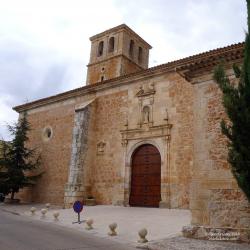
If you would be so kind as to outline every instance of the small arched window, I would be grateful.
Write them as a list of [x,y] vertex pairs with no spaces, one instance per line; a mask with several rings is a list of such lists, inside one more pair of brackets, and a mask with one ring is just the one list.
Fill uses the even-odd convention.
[[138,62],[141,63],[142,61],[142,54],[143,52],[142,47],[139,47],[138,54]]
[[49,126],[47,127],[46,127],[43,129],[42,136],[44,140],[44,141],[48,141],[52,138],[53,134],[52,128]]
[[114,50],[115,41],[114,37],[112,37],[109,39],[109,43],[108,52],[113,52]]
[[103,55],[104,42],[102,41],[100,42],[99,42],[97,55],[98,57]]
[[130,57],[133,57],[134,49],[134,41],[132,40],[130,40],[129,53]]

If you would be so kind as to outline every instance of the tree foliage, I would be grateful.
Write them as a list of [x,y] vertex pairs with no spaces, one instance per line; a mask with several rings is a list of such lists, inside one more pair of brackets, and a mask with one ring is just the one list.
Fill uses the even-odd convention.
[[227,123],[224,119],[221,123],[222,133],[228,138],[229,142],[228,160],[231,166],[232,172],[239,186],[246,195],[247,198],[250,202],[250,39],[249,35],[250,27],[250,0],[247,0],[248,20],[248,32],[246,33],[244,53],[244,59],[242,67],[235,65],[233,67],[235,76],[238,80],[237,84],[233,84],[226,75],[223,65],[219,65],[215,70],[214,75],[214,79],[218,84],[223,94],[223,104],[229,120]]
[[8,124],[8,129],[11,134],[13,138],[10,142],[2,141],[2,148],[0,156],[0,193],[4,193],[6,195],[11,193],[11,199],[14,199],[14,194],[18,192],[20,188],[30,185],[34,184],[35,179],[40,175],[32,176],[27,176],[24,172],[35,169],[39,166],[40,157],[36,155],[36,150],[27,148],[28,137],[27,134],[30,129],[30,125],[27,119],[26,113],[24,113],[23,117],[19,119],[19,121],[12,126]]

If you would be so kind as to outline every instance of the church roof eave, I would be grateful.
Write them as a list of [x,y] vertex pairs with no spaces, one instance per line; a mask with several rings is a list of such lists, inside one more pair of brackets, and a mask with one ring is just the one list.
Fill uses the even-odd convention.
[[104,88],[109,87],[113,87],[117,84],[124,84],[128,82],[134,81],[136,79],[146,77],[152,74],[157,74],[157,72],[168,71],[172,70],[183,73],[182,74],[188,81],[194,72],[203,68],[213,67],[219,63],[223,60],[227,62],[234,60],[238,60],[243,58],[243,54],[244,42],[234,44],[223,48],[219,48],[195,55],[184,58],[163,64],[133,73],[93,84],[85,86],[68,91],[55,95],[37,100],[24,104],[13,107],[13,110],[20,112],[31,109],[39,107],[47,104],[65,100],[69,98],[85,94],[86,93],[92,93]]

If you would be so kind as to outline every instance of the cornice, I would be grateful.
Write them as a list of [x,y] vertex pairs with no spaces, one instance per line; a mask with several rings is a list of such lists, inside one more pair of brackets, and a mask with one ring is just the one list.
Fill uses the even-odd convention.
[[181,59],[157,66],[126,75],[82,87],[74,89],[69,91],[45,98],[41,99],[25,104],[17,106],[13,108],[15,111],[20,112],[27,110],[33,109],[41,106],[65,100],[86,94],[97,93],[95,92],[107,89],[112,88],[126,84],[130,84],[136,81],[140,80],[144,80],[150,77],[158,75],[164,73],[168,72],[175,71],[179,73],[189,81],[195,71],[210,68],[214,66],[223,60],[227,62],[234,60],[238,60],[243,59],[244,42],[217,49]]
[[105,59],[97,61],[93,63],[90,63],[86,66],[89,67],[95,65],[97,65],[104,62],[109,61],[111,59],[122,57],[126,59],[132,63],[136,65],[143,70],[144,69],[141,65],[134,61],[130,59],[130,58],[123,54],[119,54],[117,55],[111,56]]

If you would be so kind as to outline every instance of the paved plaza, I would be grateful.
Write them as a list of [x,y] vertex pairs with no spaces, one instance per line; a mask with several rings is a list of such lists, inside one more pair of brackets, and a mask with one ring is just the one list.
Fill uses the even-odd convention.
[[[191,215],[189,210],[168,209],[133,207],[107,206],[106,205],[90,206],[85,206],[81,215],[81,220],[94,219],[93,230],[86,230],[86,224],[84,223],[78,224],[73,222],[77,221],[77,214],[71,209],[63,209],[57,206],[51,206],[46,214],[45,218],[41,219],[41,209],[46,207],[44,204],[22,204],[18,205],[0,204],[0,209],[4,211],[31,218],[35,220],[46,222],[88,233],[91,237],[95,236],[101,238],[109,239],[121,243],[126,244],[128,248],[133,246],[156,250],[168,250],[204,249],[225,250],[230,249],[241,250],[250,249],[249,244],[239,244],[231,242],[205,241],[185,238],[181,236],[182,227],[190,224]],[[146,228],[148,231],[147,239],[150,241],[146,244],[138,244],[137,241],[139,239],[138,232],[141,228]],[[108,225],[114,222],[117,223],[117,236],[109,236],[108,234],[109,230]],[[54,220],[53,213],[58,210],[60,214],[58,222]],[[37,209],[35,215],[31,215],[30,208],[35,206]]]
[[[85,206],[81,215],[81,219],[84,220],[91,218],[94,220],[93,225],[94,229],[89,231],[85,229],[85,223],[79,224],[73,224],[71,223],[77,221],[77,214],[71,209],[60,209],[60,207],[52,206],[48,211],[45,218],[41,220],[41,214],[40,210],[45,207],[45,205],[39,204],[33,204],[31,205],[3,205],[1,209],[7,209],[20,214],[31,217],[37,220],[47,221],[49,223],[56,223],[60,225],[65,226],[97,235],[100,237],[107,237],[117,241],[124,242],[136,243],[138,239],[138,231],[143,228],[148,229],[148,235],[147,237],[149,241],[153,241],[163,239],[172,236],[180,235],[182,227],[190,224],[190,220],[191,216],[188,210],[165,209],[153,208],[109,206],[104,205],[92,206]],[[108,236],[109,229],[108,225],[114,222],[117,223],[117,236],[113,237]],[[54,222],[53,211],[60,211],[59,221]],[[33,217],[30,211],[31,206],[37,207],[37,211]]]

